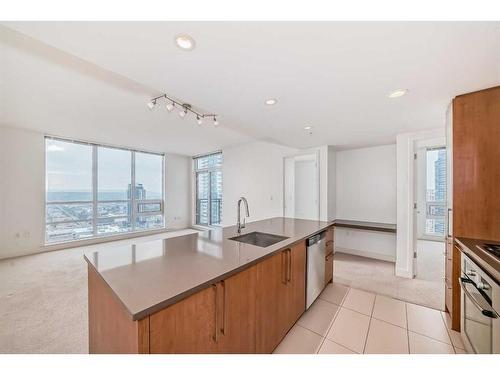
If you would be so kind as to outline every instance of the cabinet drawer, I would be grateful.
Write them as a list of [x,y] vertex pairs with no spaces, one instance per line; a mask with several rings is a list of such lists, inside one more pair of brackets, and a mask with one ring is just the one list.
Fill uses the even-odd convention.
[[326,230],[325,242],[326,240],[327,244],[330,240],[331,241],[333,242],[334,238],[333,227],[331,227]]

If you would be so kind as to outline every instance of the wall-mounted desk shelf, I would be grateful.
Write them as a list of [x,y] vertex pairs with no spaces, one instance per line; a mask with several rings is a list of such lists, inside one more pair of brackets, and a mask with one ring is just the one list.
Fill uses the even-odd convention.
[[333,221],[335,227],[349,228],[353,229],[374,231],[390,233],[397,233],[397,228],[396,224],[383,223],[362,221],[348,220],[337,219]]

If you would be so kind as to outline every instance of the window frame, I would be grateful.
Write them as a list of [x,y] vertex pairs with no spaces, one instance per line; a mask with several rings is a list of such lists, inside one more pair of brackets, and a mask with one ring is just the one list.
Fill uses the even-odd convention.
[[[219,223],[213,224],[212,221],[212,174],[215,172],[220,172],[222,175],[222,166],[223,162],[222,151],[217,151],[206,154],[198,155],[193,157],[193,180],[194,184],[193,195],[194,200],[193,209],[193,225],[204,228],[211,227],[222,227],[222,214],[219,215]],[[198,175],[205,173],[209,173],[208,194],[208,224],[202,224],[198,223],[199,214],[198,213]],[[216,167],[198,168],[197,159],[219,154],[221,157],[221,161],[220,165]],[[221,206],[222,202],[223,198],[221,198]]]
[[[84,141],[64,138],[49,135],[45,135],[44,142],[45,171],[44,176],[45,187],[44,202],[44,246],[55,246],[67,243],[71,243],[85,241],[94,241],[114,237],[117,239],[130,237],[132,234],[162,231],[166,229],[165,204],[165,168],[166,164],[165,157],[165,153],[155,152]],[[48,201],[47,146],[47,140],[53,140],[63,142],[74,143],[84,145],[91,147],[92,161],[92,183],[91,200],[73,201]],[[99,200],[98,181],[98,153],[99,147],[103,148],[123,150],[131,152],[131,195],[130,199],[106,200]],[[76,239],[56,241],[48,241],[47,233],[48,225],[57,224],[57,222],[47,222],[47,208],[51,205],[56,205],[58,204],[88,204],[92,206],[92,218],[84,220],[59,221],[62,223],[70,223],[91,222],[92,226],[92,236]],[[135,162],[136,153],[143,153],[161,156],[162,163],[161,188],[161,199],[156,198],[152,199],[136,199]],[[129,203],[132,208],[128,215],[113,216],[112,219],[129,219],[131,223],[130,230],[107,234],[98,232],[99,220],[106,217],[99,217],[98,204],[107,204],[109,203]],[[142,229],[138,227],[136,221],[138,217],[159,216],[160,214],[163,219],[163,223],[161,227],[155,228]],[[139,204],[160,204],[160,209],[156,211],[146,212],[139,212]]]

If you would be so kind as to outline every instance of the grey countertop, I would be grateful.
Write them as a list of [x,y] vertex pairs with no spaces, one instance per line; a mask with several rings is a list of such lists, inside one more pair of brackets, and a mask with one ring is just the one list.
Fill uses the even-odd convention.
[[257,262],[281,249],[306,238],[329,227],[333,223],[327,222],[277,217],[270,219],[247,223],[246,228],[242,230],[242,234],[257,231],[289,237],[285,240],[264,248],[234,241],[228,239],[237,235],[235,226],[171,238],[113,247],[85,255],[85,260],[94,268],[116,295],[130,314],[132,320],[139,320],[176,302]]

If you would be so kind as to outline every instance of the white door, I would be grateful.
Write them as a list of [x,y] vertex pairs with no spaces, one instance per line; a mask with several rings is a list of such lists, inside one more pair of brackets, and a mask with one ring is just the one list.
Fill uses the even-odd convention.
[[319,181],[318,158],[316,153],[300,155],[285,158],[284,163],[284,213],[285,217],[289,217],[313,220],[319,220]]

